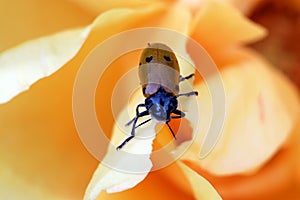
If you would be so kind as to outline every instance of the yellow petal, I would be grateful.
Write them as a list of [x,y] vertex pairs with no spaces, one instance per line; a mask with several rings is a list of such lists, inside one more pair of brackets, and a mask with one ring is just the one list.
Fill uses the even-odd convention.
[[[0,63],[2,67],[0,75],[0,91],[2,91],[0,97],[0,103],[4,103],[8,101],[16,95],[29,88],[30,85],[41,78],[51,75],[53,73],[61,67],[75,55],[81,47],[88,35],[91,27],[81,29],[77,29],[63,32],[53,35],[30,41],[8,50],[4,52],[0,55]],[[109,21],[114,21],[112,17],[110,20],[103,16],[110,16],[114,15],[114,12],[110,12],[105,15],[100,16],[93,24],[93,29],[97,29],[98,24],[106,23]],[[151,13],[151,9],[155,10],[155,6],[149,9]],[[102,37],[106,37],[103,33]],[[142,14],[146,16],[146,13]],[[121,13],[116,10],[119,14]],[[133,11],[127,10],[129,12]]]
[[5,103],[21,92],[28,89],[33,83],[42,78],[50,75],[56,71],[70,60],[79,50],[87,37],[91,27],[86,28],[71,30],[27,42],[4,52],[0,56],[0,66],[1,64],[0,73],[0,103]]
[[264,0],[249,0],[245,1],[241,0],[223,0],[226,1],[230,3],[240,10],[242,13],[246,14],[246,15],[251,13],[256,7],[260,4],[264,2]]
[[31,0],[22,1],[16,0],[9,1],[0,1],[0,10],[1,16],[0,21],[1,27],[0,48],[0,52],[13,47],[25,41],[55,33],[63,30],[72,29],[85,26],[89,24],[93,21],[94,17],[76,5],[71,3],[68,1],[53,1],[47,0],[43,1]]
[[[135,109],[138,104],[144,102],[141,91],[139,89],[131,99],[129,106],[122,110],[114,126],[111,142],[115,147],[110,147],[104,159],[96,171],[87,189],[85,196],[86,199],[94,199],[102,190],[106,190],[108,192],[119,192],[131,188],[144,179],[150,170],[152,165],[150,159],[150,154],[152,150],[152,140],[154,139],[156,123],[151,123],[139,128],[136,133],[137,136],[128,143],[118,153],[115,148],[127,137],[131,127],[124,128],[124,126],[129,120],[128,111],[133,117],[135,114]],[[163,14],[163,16],[160,15],[160,20],[157,20],[155,14],[152,19],[145,20],[144,26],[146,22],[149,26],[154,26],[170,28],[185,33],[187,32],[190,15],[186,10],[181,9],[178,7],[174,7]],[[138,19],[134,14],[133,10],[129,9],[121,9],[119,10],[114,10],[106,13],[106,16],[100,16],[95,23],[111,20],[110,26],[114,26],[114,23],[119,24],[121,20],[125,20],[122,14],[129,18],[126,19],[128,26],[130,21],[134,22]],[[129,54],[119,58],[109,66],[116,69],[122,67],[122,69],[127,70],[136,66],[131,62],[138,64],[138,57],[134,54]],[[123,98],[121,100],[118,95],[118,104],[123,104],[128,102],[129,96],[132,91],[128,91],[128,86],[132,85],[132,82],[136,83],[135,87],[139,87],[138,81],[132,81],[137,80],[137,70],[133,77],[129,78],[129,82],[121,82],[118,94],[122,93]],[[186,38],[182,36],[183,40],[179,40],[170,44],[169,37],[157,35],[149,35],[149,41],[159,41],[167,44],[172,48],[176,47],[176,49],[180,48],[180,50],[185,49]],[[106,92],[110,93],[116,89],[111,77],[118,80],[124,77],[125,70],[122,75],[122,70],[108,72],[109,72],[100,79],[107,80],[108,84],[112,86],[111,90]],[[141,163],[147,163],[142,174],[137,175],[128,172],[129,169],[123,169],[124,163],[131,163],[133,166],[136,162],[137,166],[141,166]],[[144,159],[143,161],[137,162],[134,157],[121,153],[125,151],[132,154],[131,155],[143,153]],[[103,116],[103,109],[99,109],[99,119],[107,120],[107,116]],[[114,164],[111,168],[107,168],[105,163],[109,162],[109,160],[115,160]],[[142,140],[138,139],[144,135],[150,138],[148,140],[144,139]],[[173,23],[170,23],[170,20],[176,18],[180,19]],[[137,10],[136,15],[145,15],[143,13]],[[121,172],[115,171],[114,167],[125,171]],[[103,100],[103,92],[99,98],[100,101]],[[107,85],[102,82],[100,80],[100,84]],[[111,35],[110,29],[107,33]],[[119,48],[113,46],[110,48]],[[128,60],[129,57],[132,61]]]
[[[15,193],[23,194],[23,199],[35,199],[35,191],[41,194],[36,199],[41,199],[49,193],[62,198],[75,199],[82,199],[86,187],[90,177],[97,164],[95,160],[84,147],[77,134],[74,124],[72,113],[72,95],[73,87],[77,71],[86,56],[95,46],[115,33],[140,26],[144,20],[151,18],[151,14],[161,12],[161,8],[155,8],[151,7],[140,11],[127,9],[124,15],[111,19],[99,20],[100,23],[93,26],[93,33],[89,35],[82,47],[75,57],[65,64],[62,68],[52,75],[37,82],[27,91],[18,96],[14,100],[0,106],[0,144],[0,158],[1,162],[0,171],[9,169],[13,175],[8,177],[14,179],[10,181],[0,178],[1,190],[9,190],[13,188]],[[105,123],[109,126],[111,122],[109,117],[111,113],[111,108],[109,111],[104,110],[102,114],[106,117]],[[22,183],[18,187],[14,187],[13,183],[14,181]],[[124,18],[126,19],[131,18],[131,24],[127,21],[123,22]],[[0,192],[0,199],[8,199],[2,196],[3,192]],[[123,23],[129,26],[119,26]],[[110,108],[110,101],[108,107],[105,103],[104,106]],[[24,187],[28,192],[23,192]],[[38,184],[41,188],[36,188]],[[112,82],[108,81],[108,85]]]
[[237,60],[237,52],[232,49],[239,46],[256,41],[262,38],[267,34],[266,29],[257,24],[256,24],[246,17],[242,15],[242,13],[231,5],[223,1],[207,0],[209,1],[203,1],[199,10],[195,17],[191,27],[191,37],[194,39],[206,49],[212,58],[219,68],[221,68]]
[[[4,199],[24,199],[24,197],[29,197],[32,199],[37,199],[54,200],[52,199],[59,200],[63,200],[67,199],[63,197],[54,193],[39,185],[36,185],[33,189],[32,185],[28,184],[28,182],[15,174],[11,169],[0,169],[1,182],[0,183],[1,198]],[[18,192],[16,192],[16,189],[18,189]]]
[[247,196],[247,199],[272,199],[276,200],[285,199],[299,199],[300,174],[299,157],[300,128],[299,117],[296,124],[296,125],[287,142],[276,155],[265,164],[256,173],[243,175],[221,176],[212,175],[208,173],[195,163],[189,163],[186,164],[203,176],[212,183],[221,196],[225,199],[243,199]]
[[130,8],[145,7],[152,3],[153,3],[153,1],[139,0],[131,0],[127,1],[119,0],[106,1],[90,0],[85,1],[83,0],[69,0],[79,5],[83,8],[94,14],[98,14],[104,11],[116,8],[121,8],[121,7],[125,8]]
[[[126,144],[120,151],[116,151],[116,147],[122,143],[128,136],[131,130],[131,126],[127,127],[125,125],[130,119],[129,115],[133,117],[135,116],[135,110],[137,105],[145,101],[140,90],[136,91],[132,97],[131,97],[123,91],[126,84],[130,85],[123,81],[120,83],[120,88],[114,89],[119,103],[127,99],[131,99],[130,103],[122,111],[119,115],[114,126],[112,137],[110,142],[115,145],[109,147],[104,159],[95,172],[85,194],[85,199],[95,199],[100,194],[103,189],[110,193],[123,191],[133,187],[144,179],[150,170],[152,166],[150,159],[150,155],[152,151],[152,142],[155,136],[156,128],[156,122],[151,122],[140,127],[136,131],[136,137]],[[137,75],[137,70],[135,70],[135,74],[131,73],[127,74],[126,80],[137,84],[134,87],[138,87],[138,81],[133,81]],[[123,56],[112,64],[120,66],[124,61],[125,57]],[[181,46],[181,49],[185,49],[182,41],[176,41],[181,44],[172,44],[178,47]],[[143,166],[143,172],[138,174],[132,174],[137,173],[140,171],[131,171],[135,168],[139,169]],[[125,94],[122,101],[119,96],[121,92]],[[125,169],[126,164],[130,163],[130,168]],[[122,153],[124,150],[132,155],[127,155],[126,153]],[[107,167],[107,163],[112,163],[111,167]],[[143,154],[138,159],[138,155],[134,156],[136,154]],[[191,86],[186,85],[186,89]],[[186,73],[189,69],[185,69]],[[187,80],[185,84],[189,84]],[[184,62],[181,59],[180,62]]]
[[216,47],[223,47],[228,45],[239,44],[243,44],[252,42],[256,41],[260,39],[266,35],[266,29],[254,23],[250,20],[241,14],[239,11],[229,4],[221,1],[216,1],[206,1],[204,2],[195,19],[194,24],[192,31],[192,37],[201,44],[205,47],[209,47],[209,49],[218,50]]
[[[199,120],[200,131],[199,137],[193,144],[191,149],[183,159],[191,159],[199,164],[205,169],[214,174],[223,175],[248,172],[256,169],[260,167],[272,157],[284,143],[295,125],[295,121],[300,112],[300,105],[297,91],[291,83],[281,74],[270,66],[255,54],[249,51],[244,53],[249,55],[242,61],[225,69],[221,73],[225,88],[226,102],[222,102],[226,109],[226,115],[224,123],[224,127],[219,140],[214,148],[208,156],[201,160],[199,158],[199,152],[202,147],[206,148],[205,141],[210,141],[202,137],[209,129],[211,117],[219,114],[212,110],[210,95],[204,84],[196,85],[196,89],[201,92],[198,101],[201,118]],[[201,147],[201,143],[204,139],[204,145]],[[209,131],[206,136],[210,138]],[[207,151],[203,149],[200,151]]]
[[197,173],[180,161],[177,162],[183,172],[190,183],[193,191],[194,193],[194,197],[197,199],[212,199],[216,200],[218,199],[222,199],[215,189],[213,187],[207,180],[202,177]]
[[[122,192],[120,191],[126,190],[133,187],[143,180],[146,177],[152,166],[150,159],[150,154],[152,149],[151,146],[154,136],[149,139],[145,140],[138,140],[134,139],[129,142],[122,150],[118,151],[115,148],[116,146],[110,148],[104,159],[95,172],[91,181],[86,191],[84,199],[95,199],[100,194],[102,190],[106,190],[109,193]],[[121,151],[125,149],[133,152],[145,153],[141,156],[131,154],[131,156],[127,156],[128,154]],[[147,133],[153,135],[154,131],[147,130],[146,134]],[[131,171],[126,171],[125,167],[129,167],[129,164],[131,168],[127,168]],[[133,170],[135,169],[139,169],[143,171],[134,171]],[[140,130],[138,134],[142,134]],[[106,166],[110,163],[109,167]],[[123,170],[125,171],[118,171]]]
[[126,200],[130,200],[140,198],[147,200],[156,199],[182,199],[191,200],[195,199],[192,189],[187,178],[181,169],[179,165],[178,166],[176,162],[160,170],[149,173],[145,180],[132,189],[117,193],[110,194],[103,192],[101,194],[97,199],[98,200],[102,199],[106,200],[121,199]]
[[[125,108],[116,121],[119,123],[114,126],[113,137],[110,143],[114,145],[109,146],[108,151],[103,160],[99,165],[93,176],[93,177],[86,191],[84,199],[95,199],[100,194],[103,189],[110,193],[119,192],[133,187],[140,182],[146,177],[152,166],[150,155],[152,151],[152,144],[155,134],[155,123],[148,124],[146,127],[139,128],[137,132],[137,136],[125,145],[121,150],[117,151],[116,147],[122,143],[129,135],[125,133],[130,133],[131,127],[125,127],[125,124],[129,121],[128,116],[128,112]],[[143,99],[140,91],[132,98],[136,100],[129,105],[132,115],[134,115],[137,102],[142,102]]]

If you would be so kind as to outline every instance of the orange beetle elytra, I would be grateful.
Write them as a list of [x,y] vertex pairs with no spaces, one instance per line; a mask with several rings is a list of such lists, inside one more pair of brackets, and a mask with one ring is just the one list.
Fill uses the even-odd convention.
[[[120,149],[135,136],[135,129],[140,126],[148,122],[152,119],[166,123],[174,138],[176,139],[175,135],[169,124],[171,119],[181,118],[185,116],[183,112],[177,109],[178,105],[177,97],[182,96],[198,95],[198,92],[194,91],[187,93],[179,94],[179,83],[184,80],[191,78],[194,74],[184,77],[180,76],[179,65],[176,57],[173,51],[167,46],[161,43],[148,44],[148,47],[144,49],[140,58],[139,69],[139,76],[143,91],[143,94],[146,98],[144,104],[139,104],[136,108],[136,116],[125,125],[129,125],[133,123],[132,128],[131,135],[120,144],[117,148],[118,151]],[[143,122],[136,126],[138,119],[147,115],[151,115],[151,118]],[[143,106],[146,110],[142,112],[138,110]],[[171,116],[172,112],[174,115]]]

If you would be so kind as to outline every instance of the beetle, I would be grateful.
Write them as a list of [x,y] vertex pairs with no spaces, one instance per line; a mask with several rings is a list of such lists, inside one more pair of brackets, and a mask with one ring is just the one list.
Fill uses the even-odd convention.
[[[177,97],[184,96],[198,95],[197,91],[188,92],[188,93],[179,94],[179,83],[194,76],[194,74],[191,74],[185,77],[181,77],[180,73],[178,61],[173,51],[167,45],[160,43],[148,43],[148,46],[143,51],[140,58],[139,69],[139,75],[140,83],[142,87],[142,91],[145,98],[145,102],[137,105],[136,110],[136,116],[125,125],[128,126],[133,123],[131,133],[131,135],[122,142],[116,149],[119,150],[128,142],[135,137],[135,129],[153,119],[160,122],[166,123],[175,140],[176,138],[174,132],[168,123],[173,119],[184,118],[185,113],[177,109],[178,105]],[[152,117],[136,126],[138,119],[147,115]],[[139,109],[144,107],[145,111],[140,112]]]

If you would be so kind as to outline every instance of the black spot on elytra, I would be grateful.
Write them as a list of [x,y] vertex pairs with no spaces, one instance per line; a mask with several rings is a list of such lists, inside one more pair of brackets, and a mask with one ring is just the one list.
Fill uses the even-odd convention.
[[151,57],[146,57],[145,61],[148,63],[152,61],[153,57],[154,56],[149,56]]
[[167,61],[171,61],[171,58],[168,56],[164,56],[164,59]]

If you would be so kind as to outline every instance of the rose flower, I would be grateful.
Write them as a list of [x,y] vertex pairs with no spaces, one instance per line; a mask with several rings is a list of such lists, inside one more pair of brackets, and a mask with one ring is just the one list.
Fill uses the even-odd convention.
[[[1,1],[2,15],[2,29],[0,63],[0,169],[1,199],[132,199],[136,198],[151,199],[267,199],[299,198],[300,168],[299,153],[299,103],[298,90],[288,78],[265,59],[263,55],[247,45],[260,40],[268,34],[266,29],[250,20],[243,12],[249,14],[248,8],[253,9],[258,1],[247,1],[247,6],[242,8],[234,1],[109,1],[72,1],[42,2],[29,0],[25,2]],[[179,125],[188,121],[189,127],[183,125],[183,135],[175,142],[165,126],[156,133],[156,127],[142,128],[153,136],[148,142],[136,139],[128,143],[125,150],[136,154],[145,153],[148,170],[141,175],[123,173],[108,167],[96,159],[88,152],[78,136],[73,117],[72,106],[73,89],[77,74],[89,53],[97,46],[114,35],[130,30],[148,27],[162,28],[172,30],[191,38],[205,49],[218,68],[220,74],[212,74],[206,81],[197,71],[181,69],[184,74],[195,73],[194,89],[200,93],[196,100],[199,117],[196,121],[188,115],[192,109],[186,109],[187,118],[170,124],[180,131]],[[119,114],[115,120],[111,108],[111,99],[114,87],[123,74],[137,66],[140,51],[122,56],[110,64],[105,76],[100,80],[96,95],[96,114],[106,135],[116,144],[123,140],[125,135],[121,133],[117,123],[122,124],[125,119]],[[183,155],[171,164],[161,169],[150,172],[152,165],[151,152],[160,149],[167,143],[171,143],[175,155],[191,138],[184,133],[191,133],[195,137]],[[220,76],[224,87],[225,101],[220,103],[225,109],[224,118],[219,118],[218,110],[214,110],[211,101],[211,91],[207,87],[208,83],[214,85],[216,76]],[[215,144],[207,146],[210,124],[213,116],[222,121],[223,127]],[[127,105],[121,97],[117,114],[129,111],[134,113],[137,102],[142,102],[141,91],[136,91]],[[128,161],[126,156],[119,159],[116,148],[108,148],[106,158],[113,159],[117,158],[117,165]],[[190,55],[192,62],[196,63],[198,55],[193,55],[188,43],[180,43],[175,40],[173,45],[178,45]],[[118,50],[122,43],[110,47],[111,52]],[[133,83],[129,81],[120,86],[124,90]],[[202,158],[198,157],[203,151],[207,152]],[[166,151],[166,158],[173,156]]]

